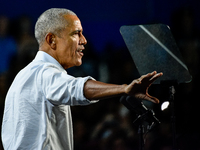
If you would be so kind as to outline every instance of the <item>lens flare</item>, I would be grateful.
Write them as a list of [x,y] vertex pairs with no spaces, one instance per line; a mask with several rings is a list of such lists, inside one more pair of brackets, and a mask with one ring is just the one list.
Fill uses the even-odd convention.
[[168,108],[169,104],[169,102],[167,101],[165,102],[163,102],[161,106],[161,110],[163,111]]

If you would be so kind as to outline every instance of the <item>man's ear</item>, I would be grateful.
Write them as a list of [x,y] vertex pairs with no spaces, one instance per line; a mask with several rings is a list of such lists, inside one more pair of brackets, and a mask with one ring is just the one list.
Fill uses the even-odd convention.
[[55,50],[56,48],[56,39],[54,34],[52,33],[48,33],[45,38],[46,41],[51,48]]

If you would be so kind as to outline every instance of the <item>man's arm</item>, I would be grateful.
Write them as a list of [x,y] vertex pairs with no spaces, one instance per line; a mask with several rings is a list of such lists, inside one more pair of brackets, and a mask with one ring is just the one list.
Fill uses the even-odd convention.
[[109,84],[97,81],[91,80],[89,80],[85,83],[84,88],[84,94],[87,99],[92,100],[102,99],[111,97],[116,96],[124,95],[125,94],[133,96],[140,99],[143,99],[151,101],[155,103],[159,103],[159,101],[157,98],[153,97],[148,94],[148,89],[153,82],[158,78],[164,74],[160,73],[157,73],[155,70],[154,72],[144,75],[137,79],[132,81],[129,85],[123,84],[124,85]]

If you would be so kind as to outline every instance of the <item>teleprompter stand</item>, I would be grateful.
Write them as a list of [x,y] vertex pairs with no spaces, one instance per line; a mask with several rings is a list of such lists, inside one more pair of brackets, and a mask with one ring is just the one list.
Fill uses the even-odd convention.
[[[169,91],[170,95],[170,102],[172,107],[171,120],[173,136],[173,150],[177,150],[176,143],[176,137],[175,114],[174,99],[175,89],[176,85],[180,83],[186,83],[190,82],[192,78],[188,71],[188,69],[184,62],[179,50],[168,26],[163,24],[152,24],[150,25],[143,25],[123,26],[120,28],[120,32],[123,38],[130,53],[137,69],[140,75],[146,74],[153,71],[163,72],[163,76],[156,80],[153,84],[162,84],[168,86]],[[142,130],[142,126],[139,126],[139,130],[143,131]]]

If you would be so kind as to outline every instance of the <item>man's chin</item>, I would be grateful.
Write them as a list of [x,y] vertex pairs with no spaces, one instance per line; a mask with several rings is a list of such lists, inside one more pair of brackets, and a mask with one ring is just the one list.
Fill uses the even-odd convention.
[[76,64],[76,66],[81,66],[82,64],[82,59],[80,62],[79,60]]
[[69,65],[70,64],[66,65],[67,66],[63,68],[65,69],[68,69],[72,67],[79,66],[83,65],[82,64],[82,60],[79,60],[79,61],[72,63]]

